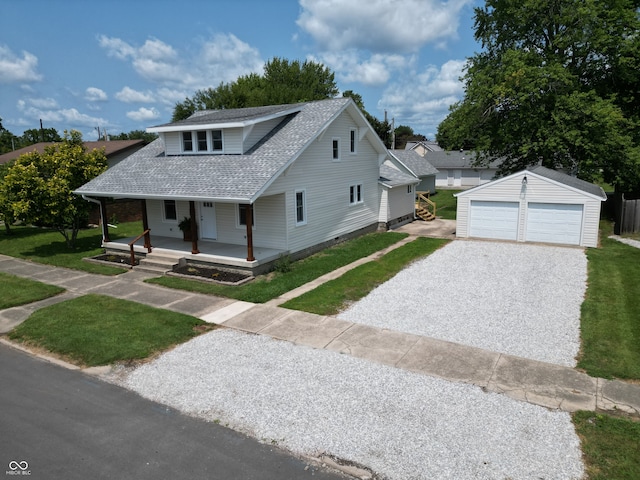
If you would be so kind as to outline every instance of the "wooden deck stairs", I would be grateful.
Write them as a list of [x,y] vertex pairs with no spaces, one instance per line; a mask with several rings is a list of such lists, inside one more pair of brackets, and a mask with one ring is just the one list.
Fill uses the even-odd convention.
[[417,192],[416,199],[415,210],[416,216],[420,218],[425,221],[433,221],[436,217],[436,204],[429,197],[429,191],[425,192]]

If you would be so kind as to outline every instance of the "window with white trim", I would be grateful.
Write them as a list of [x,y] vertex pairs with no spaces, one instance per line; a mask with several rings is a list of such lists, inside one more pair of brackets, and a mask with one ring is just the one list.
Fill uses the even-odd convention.
[[362,184],[358,184],[356,185],[351,185],[350,188],[350,202],[349,200],[350,205],[353,205],[358,204],[363,202],[362,191]]
[[197,131],[186,131],[182,132],[182,151],[186,153],[196,152],[200,153],[223,152],[223,137],[222,130],[199,130]]
[[355,129],[351,129],[350,132],[350,153],[352,154],[356,154],[357,152],[357,130]]
[[303,225],[307,223],[306,212],[306,190],[296,190],[295,193],[296,218],[296,225]]
[[333,161],[339,161],[340,159],[340,139],[338,138],[333,138],[332,141],[332,157]]
[[252,227],[255,227],[255,221],[253,213],[254,213],[253,204],[238,204],[238,225],[246,227],[247,223],[247,210],[251,210],[251,223]]
[[163,220],[170,222],[177,222],[177,209],[175,200],[163,200]]

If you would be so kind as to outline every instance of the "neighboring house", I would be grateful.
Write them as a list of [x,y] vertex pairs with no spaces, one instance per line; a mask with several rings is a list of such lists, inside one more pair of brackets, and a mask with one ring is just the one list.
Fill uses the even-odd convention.
[[[299,258],[341,239],[397,223],[413,206],[413,194],[408,194],[407,189],[418,182],[389,153],[354,102],[347,97],[299,104],[198,112],[185,120],[146,129],[161,137],[74,192],[94,201],[109,198],[139,199],[144,206],[144,229],[150,229],[154,253],[164,250],[192,261],[207,262],[257,273],[267,270],[271,264],[283,255]],[[185,217],[195,232],[190,247],[186,248],[178,225]],[[129,249],[125,242],[111,242],[105,229],[104,247],[108,249]],[[396,190],[405,192],[403,206],[395,208]],[[383,196],[392,200],[393,205],[380,209]],[[381,179],[381,171],[393,177],[390,182]]]
[[501,162],[501,160],[494,160],[488,166],[482,167],[474,166],[474,162],[476,158],[476,153],[468,151],[435,151],[426,153],[425,157],[438,171],[436,178],[436,187],[447,187],[451,188],[470,187],[484,184],[494,179]]
[[379,225],[384,228],[388,229],[397,227],[415,220],[415,203],[416,187],[420,180],[401,164],[396,163],[391,160],[386,160],[380,168],[380,179],[379,177],[380,188]]
[[[83,142],[88,152],[97,149],[104,148],[109,168],[115,165],[125,158],[142,148],[146,143],[142,140],[116,140],[112,141],[91,141]],[[0,155],[0,164],[7,163],[15,159],[24,154],[36,151],[42,154],[47,146],[55,145],[55,142],[40,142],[11,152]]]
[[420,155],[414,150],[408,150],[390,150],[391,155],[400,163],[407,168],[408,172],[418,178],[420,182],[416,188],[417,191],[424,192],[435,193],[436,183],[436,177],[438,170],[432,166],[428,160]]
[[429,152],[444,151],[436,142],[430,141],[408,141],[405,146],[405,150],[413,150],[418,154],[423,157]]
[[597,247],[601,202],[606,201],[607,197],[601,187],[557,171],[540,166],[527,169],[457,194],[457,236],[509,240],[524,242],[537,242]]

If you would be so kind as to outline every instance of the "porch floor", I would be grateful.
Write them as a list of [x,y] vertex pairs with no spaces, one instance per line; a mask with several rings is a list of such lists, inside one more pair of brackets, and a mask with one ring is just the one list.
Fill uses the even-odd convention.
[[[183,258],[200,262],[246,268],[253,268],[272,261],[289,252],[285,250],[259,247],[254,246],[253,251],[255,261],[250,262],[246,260],[247,256],[247,245],[238,245],[202,240],[198,241],[199,254],[191,254],[191,243],[178,238],[157,236],[151,235],[152,254],[148,254],[144,246],[144,239],[140,239],[134,246],[134,252],[147,255],[150,259],[155,254],[168,257]],[[136,237],[131,237],[103,243],[105,249],[130,251],[128,243]]]

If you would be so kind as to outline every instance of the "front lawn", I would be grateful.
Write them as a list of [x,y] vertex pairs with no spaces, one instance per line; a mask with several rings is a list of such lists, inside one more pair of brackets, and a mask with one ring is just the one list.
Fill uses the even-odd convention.
[[368,234],[326,249],[319,253],[296,262],[292,262],[289,266],[289,271],[280,271],[258,277],[252,282],[239,286],[222,285],[166,276],[147,280],[149,283],[153,283],[176,289],[227,297],[254,303],[264,303],[336,269],[387,247],[405,238],[407,234],[395,232],[385,232]]
[[588,264],[588,286],[581,310],[581,327],[582,349],[577,367],[584,369],[590,376],[609,378],[640,379],[640,250],[607,237],[613,232],[611,222],[602,221],[600,229],[601,235],[601,248],[591,248],[587,250]]
[[448,242],[447,240],[421,237],[388,253],[380,258],[357,267],[345,273],[338,278],[325,283],[310,291],[281,305],[282,307],[324,315],[337,315],[348,303],[357,301],[367,295],[373,289],[391,278],[410,263],[417,259],[428,255]]
[[22,278],[2,272],[0,272],[0,310],[30,303],[45,299],[57,295],[65,290],[59,287],[42,283],[28,279]]
[[576,431],[581,440],[583,455],[589,480],[633,480],[640,479],[640,422],[625,418],[620,418],[588,411],[579,411],[572,415]]
[[45,349],[62,356],[72,362],[84,366],[105,365],[120,361],[128,361],[146,358],[155,353],[184,342],[200,333],[208,324],[194,317],[166,310],[159,309],[133,302],[97,295],[87,295],[38,310],[9,334],[9,338]]
[[[44,264],[81,270],[91,273],[114,275],[127,271],[120,268],[100,265],[84,261],[83,258],[95,256],[105,252],[101,247],[102,232],[98,227],[79,231],[75,249],[69,249],[62,235],[54,230],[28,226],[12,226],[12,235],[7,235],[4,229],[0,232],[0,253],[17,258],[25,259]],[[136,236],[142,232],[141,222],[120,223],[117,229],[110,229],[110,236],[114,239],[132,237]]]

